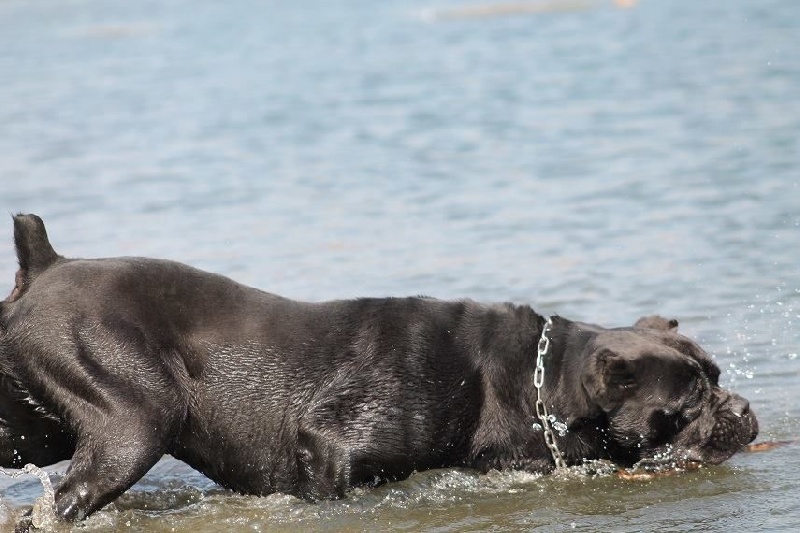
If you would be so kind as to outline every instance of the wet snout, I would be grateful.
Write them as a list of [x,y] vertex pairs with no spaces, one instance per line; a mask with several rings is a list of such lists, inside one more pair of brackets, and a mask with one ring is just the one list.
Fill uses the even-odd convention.
[[758,436],[758,422],[754,413],[750,409],[750,402],[736,394],[723,391],[724,399],[716,410],[716,421],[712,434],[711,443],[717,450],[727,450],[733,452],[742,446],[751,442]]
[[726,401],[726,406],[731,413],[737,417],[741,417],[749,413],[749,401],[742,397],[736,394],[731,394],[727,402]]
[[758,425],[757,420],[754,414],[750,409],[749,401],[735,393],[731,393],[728,403],[728,408],[733,415],[739,418],[748,420],[750,424],[750,429],[749,442],[753,441],[757,436],[758,432]]

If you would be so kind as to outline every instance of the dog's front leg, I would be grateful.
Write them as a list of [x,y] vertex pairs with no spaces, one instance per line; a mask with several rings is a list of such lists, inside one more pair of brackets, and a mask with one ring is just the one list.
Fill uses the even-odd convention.
[[69,468],[55,495],[56,514],[59,518],[69,521],[80,520],[112,501],[135,483],[156,463],[166,450],[166,446],[159,434],[160,430],[158,422],[154,420],[147,421],[142,419],[131,421],[129,412],[126,418],[111,418],[101,427],[79,436],[76,450]]
[[[159,429],[155,420],[146,425],[143,420],[132,421],[112,417],[92,431],[80,435],[72,461],[62,482],[56,491],[55,497],[56,517],[66,521],[80,520],[111,502],[136,482],[155,464],[165,451],[165,444],[159,436]],[[30,511],[16,526],[15,533],[29,532],[33,527],[31,515]]]

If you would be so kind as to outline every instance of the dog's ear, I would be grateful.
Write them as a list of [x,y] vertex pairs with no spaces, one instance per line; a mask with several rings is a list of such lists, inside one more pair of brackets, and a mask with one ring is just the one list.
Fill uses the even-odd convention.
[[653,329],[672,332],[677,332],[678,326],[678,321],[675,319],[667,319],[658,315],[652,315],[650,316],[643,316],[637,320],[633,327],[639,329]]
[[591,356],[592,360],[583,375],[582,382],[591,402],[597,405],[604,411],[609,411],[620,405],[625,398],[629,397],[632,391],[637,385],[633,361],[607,349],[600,349]]
[[12,302],[21,296],[36,276],[45,270],[59,259],[58,255],[50,244],[44,224],[41,218],[32,214],[18,214],[13,217],[14,229],[14,239],[19,265],[19,269],[15,278],[15,286],[6,301]]
[[58,255],[50,244],[44,224],[41,218],[32,214],[19,214],[13,217],[14,227],[14,237],[20,269],[27,272],[29,276],[33,276],[47,268],[58,259]]

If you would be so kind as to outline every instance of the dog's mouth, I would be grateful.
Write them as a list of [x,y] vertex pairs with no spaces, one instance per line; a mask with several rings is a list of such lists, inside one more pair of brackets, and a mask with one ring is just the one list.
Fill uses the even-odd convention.
[[[758,422],[747,401],[735,394],[718,389],[708,403],[701,409],[696,410],[691,419],[683,425],[676,426],[671,438],[667,434],[655,432],[656,438],[639,440],[635,447],[629,444],[637,441],[629,435],[622,441],[625,445],[618,447],[615,462],[635,468],[658,469],[679,469],[692,470],[702,465],[716,465],[725,461],[756,439],[758,432]],[[656,417],[652,422],[657,423],[660,418]]]
[[[678,437],[673,445],[669,446],[668,454],[673,461],[688,464],[697,464],[716,465],[725,461],[755,439],[758,434],[758,422],[750,408],[739,411],[724,409],[718,410],[713,419],[713,425],[701,419],[689,425]],[[703,427],[707,427],[711,425],[711,430],[702,431]]]

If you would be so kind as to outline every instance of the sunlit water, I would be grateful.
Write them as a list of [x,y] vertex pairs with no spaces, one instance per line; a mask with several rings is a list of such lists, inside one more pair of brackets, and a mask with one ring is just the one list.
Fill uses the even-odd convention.
[[[306,300],[359,296],[425,294],[439,297],[531,303],[537,310],[607,325],[631,325],[639,316],[656,312],[680,319],[682,332],[699,339],[722,367],[724,383],[749,398],[760,419],[761,441],[799,437],[800,244],[800,4],[792,0],[643,0],[634,9],[615,9],[610,2],[546,2],[539,12],[469,18],[436,18],[430,14],[465,4],[454,1],[119,1],[0,1],[0,211],[42,214],[57,251],[72,256],[148,255],[177,259],[283,295]],[[798,446],[785,446],[765,453],[741,454],[722,466],[646,481],[625,481],[613,476],[540,477],[511,473],[482,476],[461,469],[427,472],[335,502],[308,504],[283,495],[258,498],[232,495],[168,457],[116,503],[91,518],[82,531],[378,530],[419,531],[666,531],[796,530],[800,526]],[[0,520],[8,521],[43,494],[37,477],[0,478]],[[11,289],[15,268],[9,218],[0,229],[0,279]],[[67,464],[48,467],[56,484]]]

